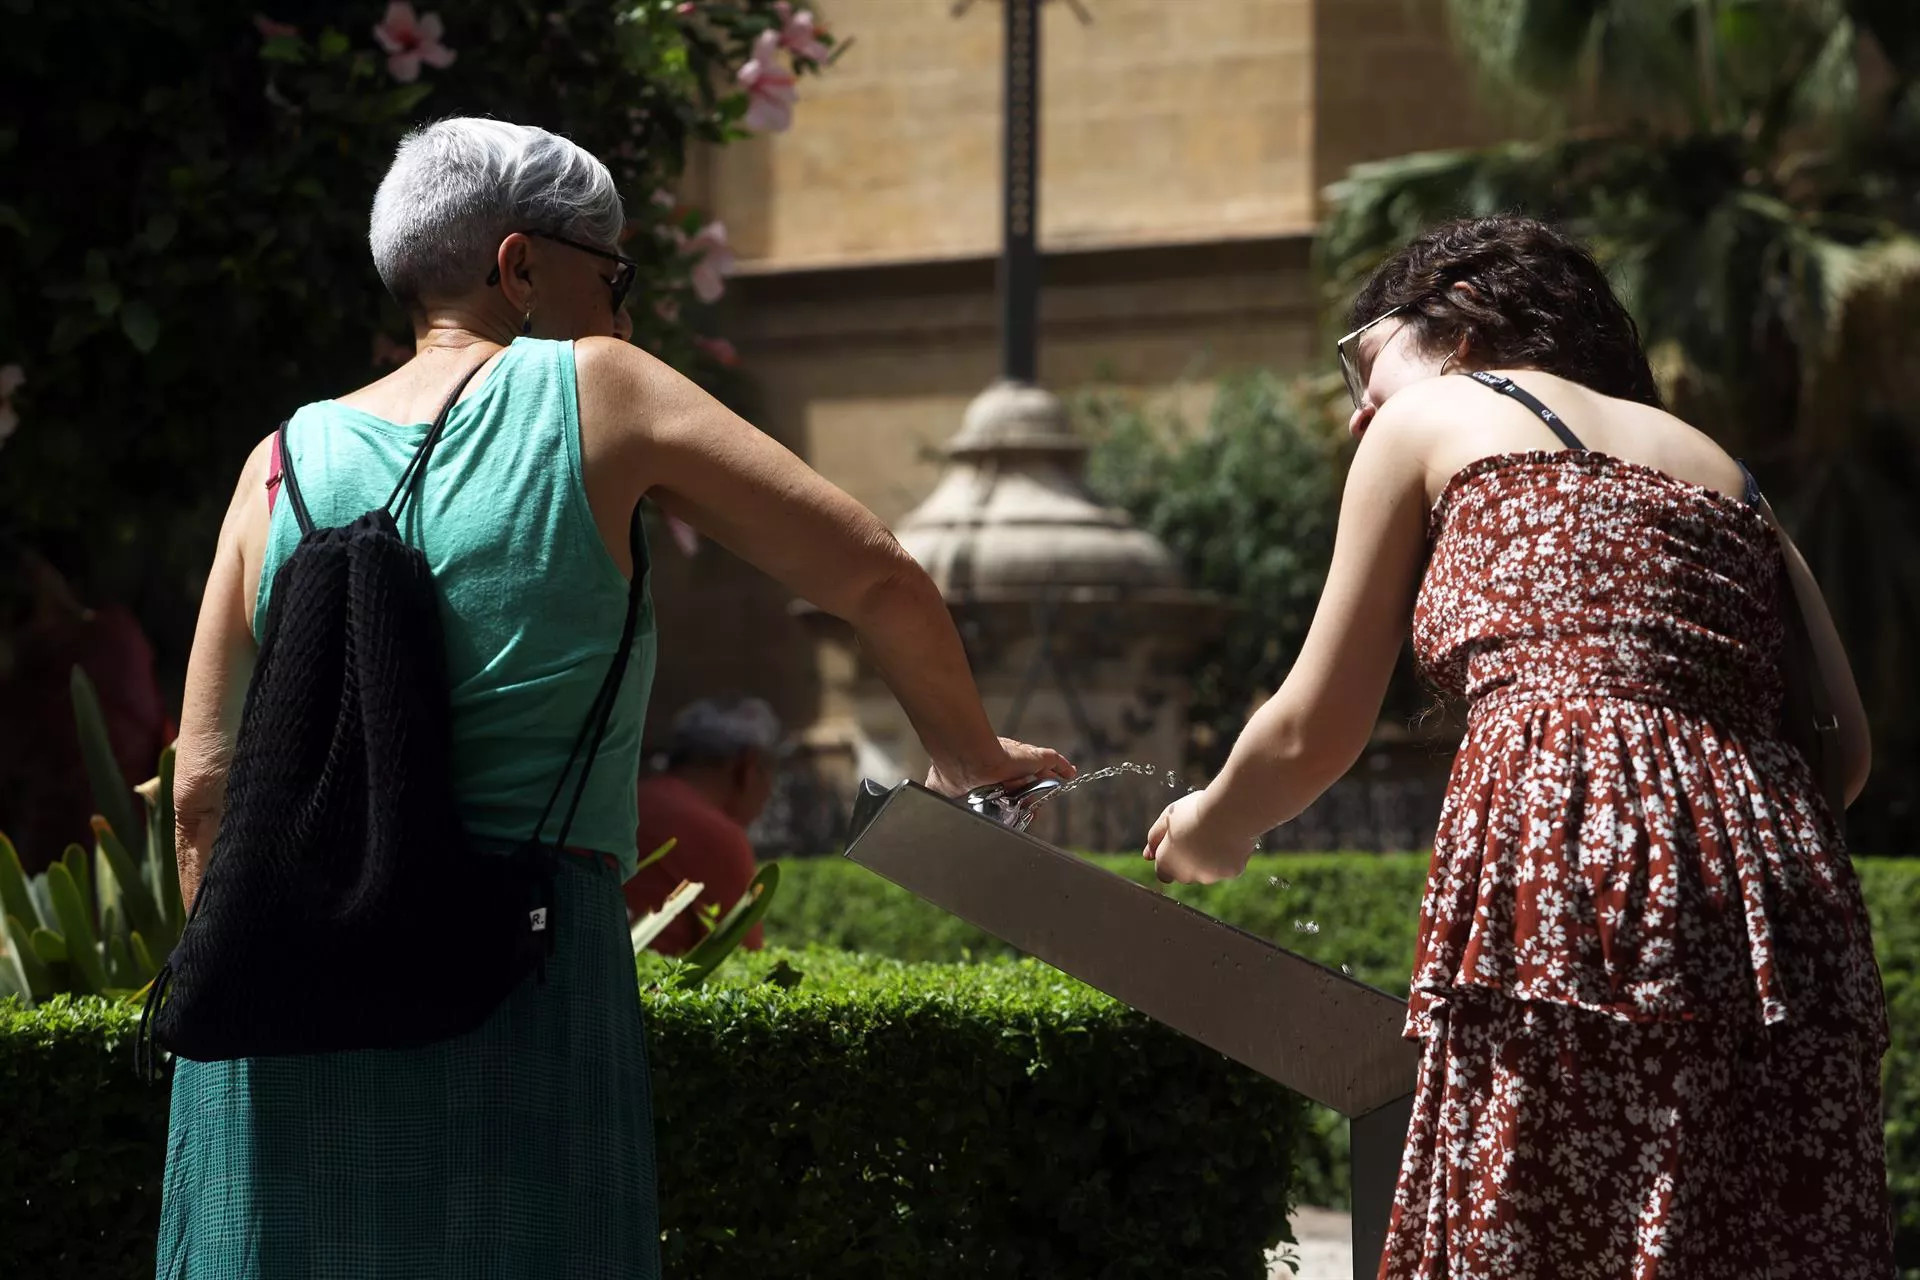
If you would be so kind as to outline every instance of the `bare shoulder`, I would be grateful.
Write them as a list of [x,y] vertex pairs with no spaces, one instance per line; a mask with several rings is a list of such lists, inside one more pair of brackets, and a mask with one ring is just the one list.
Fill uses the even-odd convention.
[[1427,474],[1458,432],[1463,415],[1471,412],[1470,390],[1464,397],[1453,379],[1433,378],[1403,388],[1377,410],[1366,430],[1355,458],[1369,457],[1375,466],[1411,474]]
[[598,336],[574,340],[576,378],[584,392],[590,388],[629,397],[637,393],[654,395],[684,380],[672,367],[634,344],[615,337]]
[[257,525],[264,542],[266,519],[269,513],[267,483],[271,475],[274,434],[269,434],[258,441],[251,449],[242,467],[229,506],[228,523],[240,526],[242,530]]
[[243,463],[221,525],[209,579],[209,590],[221,574],[237,572],[243,589],[240,598],[242,624],[251,627],[254,596],[265,559],[271,515],[267,482],[270,477],[274,435],[268,434],[255,444]]
[[575,341],[575,370],[583,432],[590,442],[597,436],[623,449],[645,442],[660,443],[710,405],[710,397],[695,383],[657,357],[624,340],[611,337],[593,337]]

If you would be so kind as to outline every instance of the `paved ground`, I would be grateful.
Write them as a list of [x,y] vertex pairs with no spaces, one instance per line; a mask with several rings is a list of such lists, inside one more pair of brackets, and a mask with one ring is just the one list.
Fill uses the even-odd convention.
[[1292,1226],[1297,1243],[1289,1249],[1297,1271],[1287,1265],[1285,1252],[1273,1254],[1270,1280],[1352,1280],[1351,1224],[1348,1215],[1327,1209],[1301,1207],[1296,1210]]

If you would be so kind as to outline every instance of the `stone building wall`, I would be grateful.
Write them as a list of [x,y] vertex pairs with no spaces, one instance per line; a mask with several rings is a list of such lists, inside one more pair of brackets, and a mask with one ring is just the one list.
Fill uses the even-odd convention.
[[[1440,0],[1082,0],[1095,22],[1083,27],[1061,2],[1044,9],[1041,240],[1046,255],[1040,380],[1063,395],[1093,382],[1204,400],[1206,380],[1227,371],[1316,365],[1329,341],[1311,277],[1310,240],[1321,188],[1355,161],[1494,136],[1443,36]],[[755,387],[754,420],[891,523],[926,496],[938,471],[937,448],[957,430],[964,407],[999,372],[993,255],[997,248],[1001,12],[995,0],[977,0],[963,17],[950,17],[951,0],[821,0],[829,26],[855,43],[826,75],[804,79],[793,131],[698,158],[687,195],[725,220],[742,263],[721,318]],[[663,633],[653,726],[688,698],[728,688],[768,695],[791,725],[830,729],[849,710],[822,702],[841,683],[775,586],[714,547],[687,561],[665,547],[657,554],[656,591]]]

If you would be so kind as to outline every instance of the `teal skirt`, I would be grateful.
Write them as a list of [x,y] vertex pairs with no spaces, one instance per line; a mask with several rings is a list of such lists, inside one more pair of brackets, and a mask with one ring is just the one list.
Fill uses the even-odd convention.
[[547,1277],[655,1280],[661,1273],[650,1089],[642,1018],[618,874],[586,858],[565,857],[556,889],[556,948],[543,984],[529,979],[479,1030],[427,1048],[176,1064],[157,1260],[159,1280],[534,1280]]

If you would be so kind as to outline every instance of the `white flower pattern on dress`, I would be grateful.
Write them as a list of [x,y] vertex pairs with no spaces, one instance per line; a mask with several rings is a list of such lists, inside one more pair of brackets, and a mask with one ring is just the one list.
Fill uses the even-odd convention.
[[1428,680],[1472,707],[1443,808],[1422,914],[1407,1033],[1424,1042],[1418,1091],[1381,1276],[1401,1278],[1663,1280],[1796,1274],[1881,1280],[1892,1271],[1877,1065],[1886,1045],[1885,1006],[1857,882],[1839,831],[1799,754],[1778,737],[1784,567],[1770,524],[1748,503],[1605,454],[1568,450],[1498,455],[1467,466],[1450,481],[1428,520],[1431,554],[1413,618],[1416,651]]

